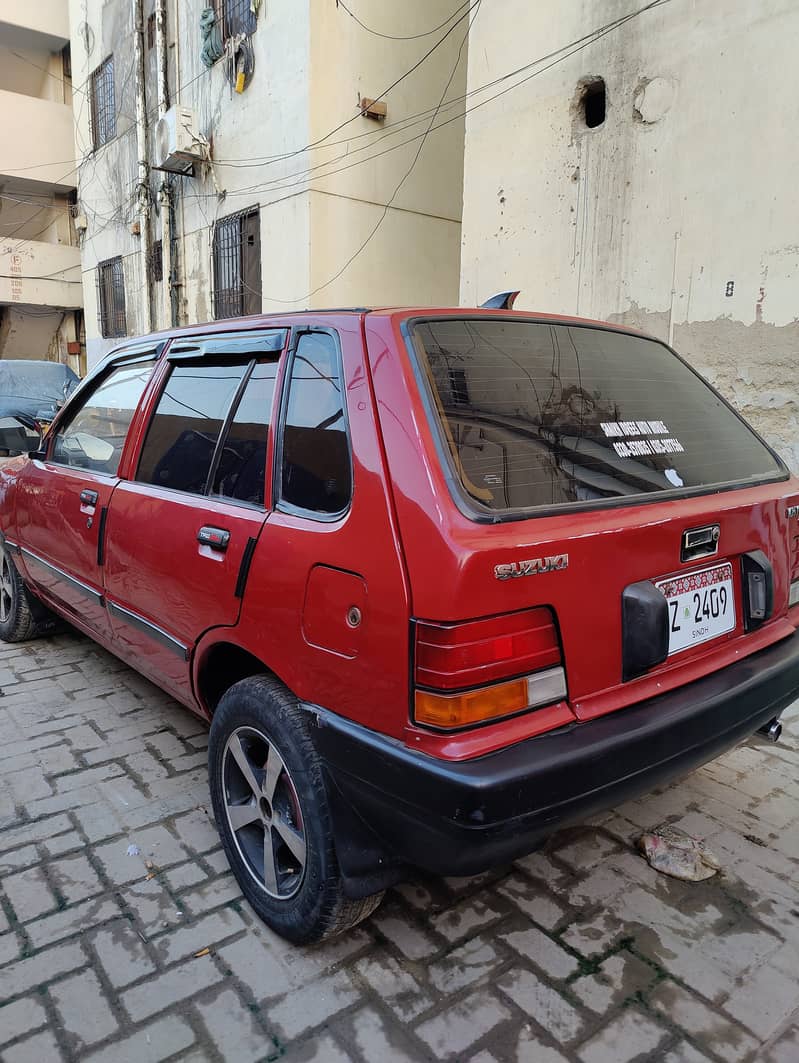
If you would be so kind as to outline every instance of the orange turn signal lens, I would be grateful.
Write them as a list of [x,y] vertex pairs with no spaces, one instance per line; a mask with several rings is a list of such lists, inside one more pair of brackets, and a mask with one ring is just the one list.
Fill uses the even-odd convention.
[[462,727],[513,714],[527,708],[529,704],[528,682],[525,678],[459,694],[443,694],[420,690],[415,691],[415,721],[420,724],[446,729]]

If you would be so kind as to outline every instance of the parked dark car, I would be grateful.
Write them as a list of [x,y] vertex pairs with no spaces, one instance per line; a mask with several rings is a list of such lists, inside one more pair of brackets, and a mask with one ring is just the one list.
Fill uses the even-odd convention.
[[439,874],[471,875],[526,854],[556,829],[688,772],[768,725],[799,693],[799,482],[738,414],[666,344],[628,329],[588,321],[495,310],[318,311],[220,322],[124,342],[79,388],[35,452],[0,467],[0,638],[13,643],[43,632],[56,612],[160,685],[210,724],[209,775],[215,817],[231,867],[253,908],[278,932],[296,943],[317,940],[353,925],[414,865]]
[[0,359],[0,417],[22,415],[43,429],[50,424],[58,411],[78,385],[79,377],[67,366],[60,363],[41,360]]

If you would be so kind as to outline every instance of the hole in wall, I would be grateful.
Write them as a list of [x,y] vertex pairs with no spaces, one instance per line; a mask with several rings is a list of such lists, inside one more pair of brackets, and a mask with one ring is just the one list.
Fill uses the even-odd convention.
[[596,128],[604,123],[606,115],[606,87],[603,78],[595,78],[584,82],[580,99],[580,107],[585,124],[589,128]]

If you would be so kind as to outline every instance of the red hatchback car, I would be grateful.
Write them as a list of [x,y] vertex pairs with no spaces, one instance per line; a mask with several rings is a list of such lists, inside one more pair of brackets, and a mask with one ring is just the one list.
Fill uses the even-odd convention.
[[[530,851],[555,828],[685,773],[770,723],[799,693],[799,485],[780,460],[719,395],[665,344],[629,330],[587,321],[510,312],[418,309],[329,311],[221,322],[126,342],[82,383],[34,453],[13,459],[0,471],[0,637],[13,642],[47,630],[58,613],[210,722],[209,769],[214,812],[231,866],[253,907],[277,931],[297,943],[318,940],[363,919],[410,866],[466,876]],[[13,426],[5,422],[5,446],[14,446]]]

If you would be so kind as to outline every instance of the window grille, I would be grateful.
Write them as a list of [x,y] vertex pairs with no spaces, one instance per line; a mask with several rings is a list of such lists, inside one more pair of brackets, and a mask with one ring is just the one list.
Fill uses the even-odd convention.
[[215,0],[215,7],[218,19],[221,24],[222,36],[224,40],[240,34],[251,35],[255,31],[257,23],[257,15],[252,9],[250,0]]
[[261,280],[260,215],[257,207],[218,220],[214,226],[213,241],[214,290],[214,317],[226,318],[261,312],[262,301]]
[[116,119],[114,85],[114,69],[113,56],[109,56],[90,74],[90,96],[91,106],[90,113],[93,149],[96,150],[116,136]]
[[163,251],[162,240],[159,239],[153,243],[149,256],[148,265],[149,276],[153,282],[159,282],[163,281]]
[[103,337],[123,337],[127,334],[123,261],[120,256],[97,264],[98,313],[100,330]]

